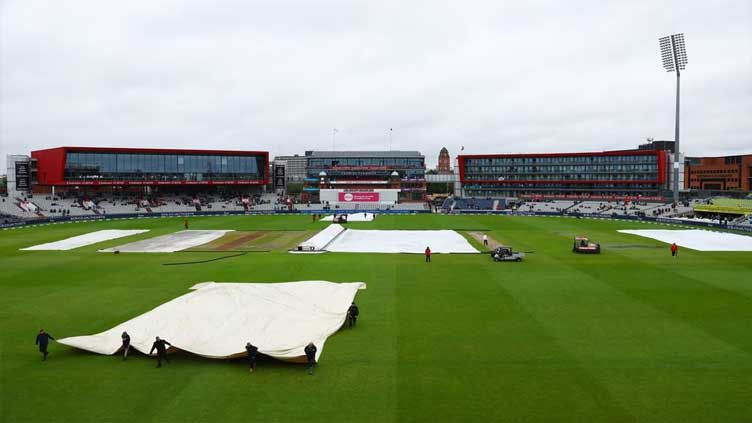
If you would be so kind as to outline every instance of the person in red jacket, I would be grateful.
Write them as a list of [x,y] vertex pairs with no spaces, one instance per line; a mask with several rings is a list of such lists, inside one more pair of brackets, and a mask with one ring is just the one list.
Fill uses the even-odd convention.
[[431,262],[431,251],[430,247],[426,247],[425,252],[425,261],[427,262]]
[[677,256],[678,252],[678,245],[675,243],[673,243],[670,248],[672,256]]

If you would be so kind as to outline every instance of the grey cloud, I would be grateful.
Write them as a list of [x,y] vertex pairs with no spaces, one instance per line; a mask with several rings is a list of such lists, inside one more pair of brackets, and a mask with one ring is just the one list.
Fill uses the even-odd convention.
[[673,1],[581,2],[536,1],[528,2],[471,1],[467,2],[241,1],[103,1],[53,2],[30,0],[7,0],[0,4],[0,165],[8,154],[61,145],[192,147],[270,150],[273,155],[331,148],[331,128],[338,127],[337,148],[382,149],[389,145],[389,128],[393,128],[393,148],[422,150],[433,164],[442,145],[455,155],[463,144],[471,153],[594,150],[630,148],[647,138],[672,139],[674,78],[661,69],[656,38],[672,32],[685,32],[690,63],[682,79],[682,139],[685,152],[691,155],[752,153],[752,5],[748,1],[700,2]]

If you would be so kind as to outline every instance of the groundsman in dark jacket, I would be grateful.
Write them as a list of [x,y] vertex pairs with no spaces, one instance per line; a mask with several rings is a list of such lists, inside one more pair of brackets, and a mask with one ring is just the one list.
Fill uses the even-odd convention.
[[36,339],[35,345],[36,343],[39,347],[39,351],[43,354],[43,361],[47,360],[48,352],[48,348],[49,340],[56,340],[53,336],[45,332],[44,329],[40,329]]

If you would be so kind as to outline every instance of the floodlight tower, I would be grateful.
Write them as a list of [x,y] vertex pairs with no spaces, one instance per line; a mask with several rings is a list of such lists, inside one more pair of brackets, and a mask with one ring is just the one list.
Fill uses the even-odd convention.
[[687,62],[687,56],[685,46],[683,32],[660,38],[659,41],[663,65],[667,72],[676,72],[676,97],[675,120],[675,133],[673,183],[673,201],[678,204],[679,198],[680,142],[679,140],[680,130],[680,73],[685,69]]

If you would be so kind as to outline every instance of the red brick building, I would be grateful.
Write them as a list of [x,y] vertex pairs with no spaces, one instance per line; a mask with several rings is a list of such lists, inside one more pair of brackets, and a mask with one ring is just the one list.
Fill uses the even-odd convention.
[[465,197],[498,198],[502,197],[600,200],[607,199],[640,198],[650,201],[666,201],[662,194],[669,190],[668,152],[664,150],[635,149],[599,152],[458,155],[459,177]]
[[706,157],[686,158],[685,163],[685,188],[696,190],[731,190],[752,191],[752,155],[742,155],[740,156]]
[[451,173],[450,162],[450,157],[447,149],[444,147],[440,150],[439,156],[437,170],[439,174],[447,174]]

